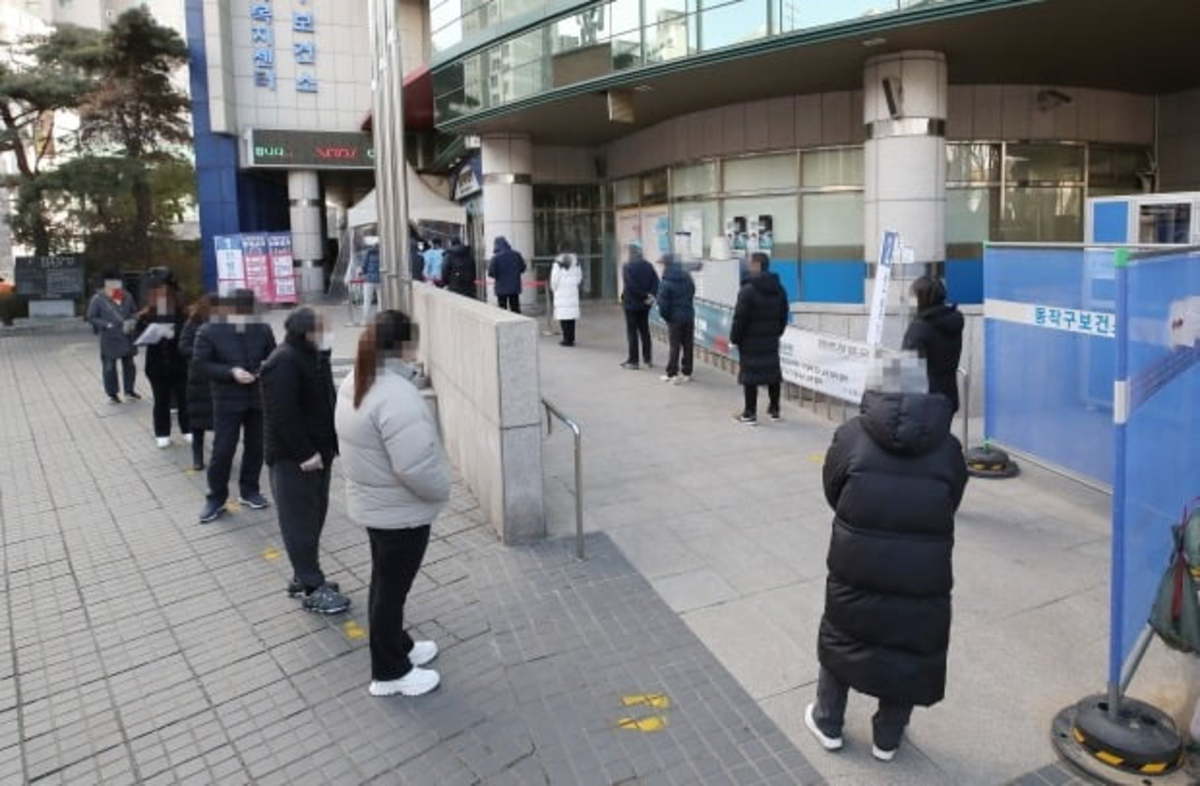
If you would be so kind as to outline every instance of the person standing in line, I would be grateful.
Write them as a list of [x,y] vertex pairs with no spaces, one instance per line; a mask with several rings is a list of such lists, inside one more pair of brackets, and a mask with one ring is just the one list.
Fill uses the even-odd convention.
[[210,321],[212,309],[212,298],[205,294],[191,305],[178,344],[179,352],[187,373],[186,396],[193,460],[193,469],[198,472],[205,468],[204,451],[205,432],[213,429],[213,400],[211,384],[202,369],[197,368],[193,362],[196,337],[201,327]]
[[477,273],[475,259],[469,248],[463,244],[458,238],[453,238],[450,248],[446,253],[444,268],[445,285],[448,290],[472,299],[476,299],[476,279]]
[[128,399],[141,400],[135,389],[136,375],[136,349],[129,335],[135,330],[137,306],[132,296],[125,289],[120,275],[113,270],[103,275],[103,288],[92,297],[85,316],[100,339],[100,348],[104,388],[111,404],[120,404],[121,400],[118,394],[117,361],[121,363],[121,373],[125,395]]
[[[663,257],[664,273],[658,289],[658,301],[659,314],[667,324],[669,341],[669,357],[665,375],[660,378],[665,382],[684,385],[692,380],[694,349],[695,314],[694,307],[695,285],[692,277],[674,254],[668,254]],[[682,366],[679,360],[682,352]]]
[[245,289],[233,291],[231,313],[221,321],[210,322],[199,329],[193,351],[193,369],[198,369],[211,382],[213,398],[214,446],[208,473],[208,492],[205,506],[200,515],[200,523],[210,523],[224,514],[233,459],[241,431],[243,447],[240,474],[240,502],[251,509],[260,510],[269,507],[269,502],[260,492],[260,477],[263,460],[263,412],[258,374],[262,364],[277,346],[272,328],[254,318],[255,305],[254,292]]
[[420,239],[416,231],[410,225],[409,238],[409,264],[411,276],[413,281],[424,281],[424,243]]
[[780,404],[782,376],[780,357],[780,338],[786,328],[789,317],[789,305],[787,296],[777,276],[769,271],[769,259],[765,253],[754,252],[749,263],[749,278],[739,291],[730,336],[731,343],[737,346],[739,354],[739,381],[744,391],[744,410],[734,418],[740,423],[757,426],[758,386],[767,385],[769,398],[768,415],[774,421],[781,420]]
[[947,294],[944,284],[940,279],[923,276],[913,282],[911,290],[917,302],[917,313],[906,331],[902,345],[905,350],[915,350],[927,363],[929,393],[941,393],[950,399],[954,413],[959,410],[959,397],[957,373],[961,357],[964,318],[955,305],[946,302]]
[[342,449],[349,519],[367,529],[372,555],[372,571],[369,595],[369,624],[372,679],[368,692],[374,696],[417,696],[435,689],[441,681],[437,670],[423,668],[439,654],[434,641],[414,641],[404,628],[404,605],[428,545],[432,524],[450,498],[451,476],[440,443],[437,424],[429,407],[412,381],[416,371],[402,360],[403,350],[411,338],[412,324],[401,311],[383,311],[360,338],[354,369],[339,388],[336,411],[336,427]]
[[639,366],[639,337],[641,342],[641,356],[648,368],[653,368],[649,318],[650,310],[653,306],[659,285],[659,277],[652,264],[643,258],[641,245],[635,242],[628,246],[628,259],[622,269],[623,290],[622,297],[627,329],[628,357],[621,367],[630,370],[637,370]]
[[364,325],[369,324],[381,282],[381,274],[378,236],[370,235],[365,238],[367,247],[363,254],[361,269],[362,282],[362,321]]
[[488,274],[494,281],[494,287],[499,307],[520,314],[521,312],[520,296],[522,288],[522,276],[527,268],[526,263],[521,254],[513,249],[504,236],[498,236],[494,242],[494,253],[488,268]]
[[580,289],[583,279],[582,269],[576,255],[570,252],[566,244],[561,244],[551,272],[550,287],[553,297],[554,317],[560,322],[563,338],[560,344],[566,347],[575,346],[576,322],[581,316],[580,299]]
[[432,239],[430,247],[424,251],[424,277],[425,281],[439,287],[444,287],[443,272],[445,258],[441,238],[436,237]]
[[147,282],[150,286],[147,305],[138,312],[135,332],[143,342],[150,337],[145,334],[151,325],[158,325],[156,341],[146,343],[145,373],[153,391],[153,425],[157,446],[164,449],[170,446],[172,404],[176,407],[179,429],[187,441],[193,440],[187,404],[187,367],[179,351],[179,342],[185,322],[185,314],[179,302],[179,293],[174,274],[167,268],[151,269]]
[[263,363],[260,375],[264,421],[264,454],[281,533],[294,573],[287,591],[291,597],[303,596],[303,608],[316,613],[334,614],[346,611],[351,603],[335,584],[327,582],[319,562],[319,544],[328,509],[332,464],[339,451],[334,422],[335,393],[328,349],[324,346],[329,335],[314,309],[303,306],[294,310],[285,321],[286,338]]
[[932,706],[944,698],[951,617],[952,561],[955,516],[968,478],[960,442],[950,433],[952,409],[946,396],[926,393],[925,371],[918,357],[878,360],[871,369],[860,415],[838,428],[823,463],[824,496],[834,511],[824,612],[818,637],[819,672],[816,701],[806,707],[805,724],[823,748],[832,752],[843,747],[842,729],[849,688],[879,699],[879,707],[873,719],[873,756],[890,762],[898,749],[914,705]]

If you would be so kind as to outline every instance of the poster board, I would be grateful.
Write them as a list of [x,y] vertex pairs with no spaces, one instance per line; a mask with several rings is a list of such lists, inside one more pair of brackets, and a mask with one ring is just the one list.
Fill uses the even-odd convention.
[[290,233],[285,232],[267,234],[267,242],[272,290],[272,303],[297,303],[297,289],[292,247],[292,238]]
[[246,288],[254,292],[256,301],[260,303],[269,303],[274,301],[271,285],[271,270],[267,250],[267,236],[263,234],[243,234],[241,239],[242,245],[242,256]]
[[242,239],[240,235],[215,236],[214,241],[215,245],[218,288],[218,295],[223,296],[229,295],[235,290],[245,288],[246,280],[242,248]]
[[27,256],[14,259],[14,278],[15,292],[33,301],[48,300],[74,300],[85,296],[85,285],[84,264],[82,258],[77,256]]
[[218,295],[225,296],[238,289],[251,289],[257,301],[264,304],[297,302],[296,274],[294,268],[291,233],[253,233],[219,236],[215,238],[218,284]]

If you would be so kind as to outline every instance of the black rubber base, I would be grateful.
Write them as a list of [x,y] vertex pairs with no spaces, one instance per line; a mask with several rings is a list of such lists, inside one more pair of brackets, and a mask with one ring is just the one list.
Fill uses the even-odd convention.
[[965,454],[968,471],[972,476],[984,478],[1008,478],[1016,476],[1019,472],[1019,467],[1005,451],[986,444],[978,447],[968,449]]
[[1091,778],[1116,786],[1183,786],[1194,782],[1184,769],[1183,741],[1171,718],[1153,706],[1133,699],[1123,699],[1117,719],[1111,719],[1107,713],[1107,695],[1094,695],[1086,698],[1062,711],[1055,717],[1052,728],[1052,742],[1061,757]]

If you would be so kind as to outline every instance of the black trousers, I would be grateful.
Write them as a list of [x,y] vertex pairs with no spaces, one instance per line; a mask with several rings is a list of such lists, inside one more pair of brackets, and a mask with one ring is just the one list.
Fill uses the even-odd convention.
[[122,379],[126,396],[135,392],[136,373],[135,356],[132,354],[122,358],[112,358],[101,356],[103,384],[106,393],[111,399],[119,394],[117,371],[118,360],[120,362]]
[[262,409],[222,410],[218,408],[214,410],[214,441],[208,473],[209,501],[223,503],[228,499],[228,485],[240,431],[242,435],[243,448],[239,481],[242,497],[259,493],[260,487],[259,481],[263,460],[264,421]]
[[430,536],[430,525],[420,527],[391,530],[368,528],[372,559],[372,571],[368,603],[372,679],[380,681],[400,679],[412,669],[408,656],[415,642],[404,629],[404,607],[410,590],[424,557]]
[[193,437],[192,448],[193,463],[194,467],[199,468],[204,465],[204,450],[205,430],[201,429],[193,429],[191,433]]
[[[743,385],[745,405],[744,415],[757,415],[758,385]],[[769,400],[769,413],[780,413],[781,382],[767,384]]]
[[639,360],[638,345],[639,337],[641,342],[641,357],[648,366],[651,362],[651,343],[649,327],[649,309],[643,309],[633,310],[625,309],[625,316],[627,332],[628,352],[627,362],[631,364],[638,364]]
[[179,429],[183,435],[190,431],[187,410],[187,376],[153,376],[147,375],[153,392],[153,422],[155,437],[169,437],[171,433],[171,413],[172,403],[176,407]]
[[298,462],[291,460],[279,460],[269,468],[269,480],[278,516],[281,533],[295,577],[308,593],[326,583],[319,562],[319,544],[328,509],[331,474],[331,467],[327,466],[321,470],[306,472],[301,470]]
[[[821,666],[818,680],[816,705],[814,709],[814,720],[821,731],[832,738],[841,736],[847,702],[849,687],[839,681],[835,675]],[[891,702],[881,699],[873,719],[874,744],[882,750],[892,751],[898,748],[904,731],[909,722],[913,707],[909,704]]]
[[[680,372],[685,376],[691,376],[693,372],[694,342],[694,320],[683,323],[672,323],[668,325],[669,343],[669,358],[666,370],[667,376],[674,377]],[[680,355],[682,351],[682,366],[680,366]]]
[[576,320],[560,320],[563,338],[562,344],[569,346],[573,346],[575,342],[576,332]]
[[511,295],[498,295],[498,304],[501,309],[505,309],[518,314],[523,313],[521,312],[520,297],[518,293]]

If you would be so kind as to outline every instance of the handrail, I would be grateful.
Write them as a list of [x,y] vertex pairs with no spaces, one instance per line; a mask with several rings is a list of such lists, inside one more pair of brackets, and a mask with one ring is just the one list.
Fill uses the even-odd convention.
[[580,560],[584,560],[583,493],[582,468],[582,431],[579,424],[566,415],[548,400],[543,397],[542,404],[546,411],[547,419],[547,432],[551,434],[552,430],[553,417],[559,420],[574,434],[575,470],[576,543],[576,557]]
[[963,431],[962,446],[964,451],[968,450],[970,446],[969,439],[970,402],[971,392],[971,378],[969,373],[964,369],[959,367],[956,372],[962,377],[963,383],[963,393],[961,403],[961,408],[963,420]]

